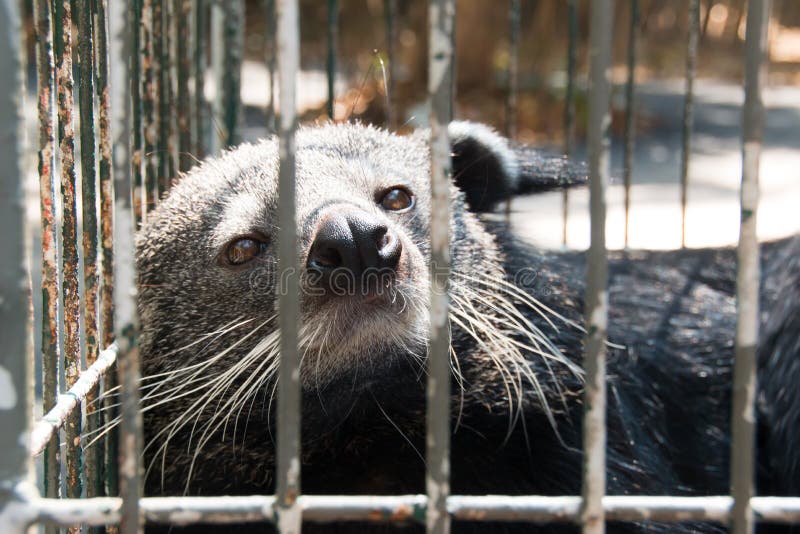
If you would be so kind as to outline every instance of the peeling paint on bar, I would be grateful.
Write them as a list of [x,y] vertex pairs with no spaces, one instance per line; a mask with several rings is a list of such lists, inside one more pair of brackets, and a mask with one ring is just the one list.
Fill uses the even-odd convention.
[[280,293],[278,299],[280,338],[280,364],[278,388],[276,503],[274,510],[280,534],[293,534],[301,532],[302,512],[298,500],[300,493],[300,436],[301,404],[299,370],[298,335],[300,323],[298,239],[295,216],[295,134],[297,126],[296,105],[296,74],[300,67],[299,17],[297,0],[277,0],[277,51],[280,91],[280,112],[279,151],[280,157],[278,219],[279,223],[278,268],[286,282],[286,290]]
[[334,120],[335,88],[337,49],[339,30],[339,4],[338,0],[328,0],[327,5],[327,56],[326,61],[327,83],[327,109],[329,120]]
[[450,352],[450,337],[448,317],[448,280],[450,273],[450,194],[451,159],[447,128],[452,117],[454,41],[454,23],[456,8],[454,0],[432,0],[429,5],[428,97],[430,102],[431,150],[431,210],[430,231],[431,253],[430,338],[427,361],[428,375],[426,392],[427,404],[426,492],[429,500],[426,512],[427,533],[444,534],[450,532],[450,518],[445,507],[450,491]]
[[[71,32],[72,24],[71,1],[55,2],[54,21],[54,34],[58,113],[58,129],[62,172],[61,179],[62,207],[61,229],[62,233],[62,281],[64,324],[63,358],[66,387],[72,387],[79,376],[81,351],[79,334],[80,330],[81,311],[78,275],[77,221],[77,206],[76,197],[77,181],[74,158],[75,154],[73,117],[74,105],[72,67],[72,43]],[[81,414],[78,410],[69,416],[65,424],[66,434],[66,457],[67,497],[76,498],[81,496],[80,468],[81,464],[79,438],[81,431]]]
[[179,171],[184,172],[190,169],[194,163],[191,156],[192,151],[191,138],[191,98],[189,88],[189,84],[191,73],[191,59],[192,44],[190,34],[190,23],[192,15],[192,0],[174,0],[173,12],[176,22],[177,33],[176,48],[177,94],[176,105],[176,116],[178,136],[178,153]]
[[142,11],[143,7],[142,0],[132,0],[129,7],[131,24],[130,57],[129,61],[131,126],[130,142],[131,188],[132,186],[131,197],[134,220],[134,229],[138,229],[139,225],[143,222],[144,206],[147,197],[144,189],[143,162],[144,164],[142,118],[143,111],[141,70],[142,72],[142,54],[140,48],[141,39]]
[[632,183],[633,166],[635,142],[635,117],[636,113],[635,88],[635,74],[637,58],[639,16],[639,0],[630,0],[630,7],[628,35],[627,76],[625,98],[624,156],[623,174],[624,190],[624,247],[628,248],[629,238],[630,198],[630,190]]
[[691,0],[689,12],[689,30],[686,63],[685,90],[682,125],[682,139],[680,188],[681,200],[681,246],[686,247],[686,219],[688,200],[688,180],[692,133],[693,129],[694,83],[696,75],[696,66],[699,38],[700,16],[700,0]]
[[276,86],[276,52],[277,48],[276,39],[276,11],[275,0],[265,0],[264,6],[266,23],[265,43],[264,44],[269,88],[266,112],[266,126],[268,135],[273,134],[277,130],[276,121],[275,90]]
[[[564,106],[564,142],[563,151],[566,156],[571,156],[574,150],[575,126],[574,127],[576,109],[575,104],[575,84],[577,64],[578,16],[578,0],[567,0],[567,9],[568,40],[567,63],[567,82]],[[568,239],[569,197],[569,188],[564,188],[562,194],[562,246],[566,247]]]
[[22,22],[19,11],[19,2],[15,0],[1,0],[0,5],[0,81],[0,160],[4,168],[0,176],[0,226],[3,230],[3,253],[0,258],[0,337],[3,341],[3,349],[0,353],[0,380],[4,394],[0,395],[0,482],[0,531],[4,534],[24,534],[25,530],[23,520],[31,511],[24,504],[28,492],[19,490],[29,489],[35,496],[36,491],[28,482],[32,474],[27,445],[30,407],[33,402],[31,374],[32,353],[31,318],[31,287],[27,263],[24,192],[23,147],[24,140],[23,117],[24,102]]
[[[50,0],[34,0],[34,11],[37,47],[37,56],[39,143],[39,159],[38,163],[42,230],[42,311],[41,354],[43,371],[42,386],[43,409],[48,410],[55,404],[58,391],[59,327],[60,303],[58,281],[58,255],[55,199],[56,195],[55,166],[54,98],[53,91],[55,82],[51,6]],[[48,443],[43,464],[44,492],[45,497],[55,498],[60,496],[60,460],[58,442]]]
[[155,101],[156,82],[154,66],[153,19],[154,15],[153,0],[133,0],[141,3],[141,35],[140,40],[141,82],[142,111],[144,146],[143,156],[144,174],[144,185],[142,213],[142,221],[146,221],[148,211],[154,208],[156,203],[157,175],[156,157],[157,123]]
[[[142,515],[150,523],[182,525],[200,521],[210,523],[270,522],[274,520],[275,496],[254,496],[184,497],[144,498],[140,501]],[[480,496],[450,496],[447,501],[447,513],[454,519],[465,521],[553,523],[571,523],[579,519],[582,498],[578,496],[529,496],[484,495]],[[303,495],[297,499],[305,521],[312,522],[348,521],[391,522],[420,522],[428,501],[426,495],[373,496]],[[680,497],[668,496],[604,496],[602,502],[608,521],[656,521],[663,522],[710,521],[723,523],[730,518],[733,502],[731,496]],[[78,524],[93,525],[115,524],[119,522],[122,499],[109,497],[75,500],[38,498],[34,495],[22,495],[21,500],[28,506],[27,521],[62,526]],[[800,497],[753,497],[752,508],[760,521],[776,524],[788,524],[800,521]]]
[[205,46],[206,48],[207,5],[206,0],[194,0],[195,10],[192,22],[193,26],[193,44],[192,53],[194,88],[193,113],[194,120],[193,125],[193,148],[195,157],[201,160],[206,156],[206,124],[207,116],[204,89],[206,58]]
[[43,452],[47,443],[53,438],[57,430],[86,398],[88,393],[99,383],[101,377],[116,360],[118,351],[117,344],[113,344],[99,354],[95,363],[81,373],[79,378],[65,394],[59,395],[57,403],[32,428],[30,442],[31,456],[37,456]]
[[590,3],[590,38],[589,57],[590,65],[588,143],[591,236],[590,247],[587,254],[587,280],[585,314],[587,333],[585,340],[585,364],[586,378],[584,398],[583,479],[581,521],[584,534],[600,534],[605,532],[604,508],[602,502],[606,484],[606,385],[605,381],[607,324],[608,320],[607,263],[605,236],[606,212],[606,193],[609,180],[609,140],[611,80],[611,58],[614,4],[613,0],[597,0]]
[[[98,301],[99,292],[98,261],[97,165],[94,102],[94,64],[93,15],[90,0],[75,0],[78,36],[77,40],[82,188],[81,187],[84,297],[83,304],[85,354],[87,365],[91,366],[96,360],[100,349]],[[103,492],[102,457],[104,449],[100,446],[83,453],[83,471],[86,483],[85,492],[88,497],[100,496]],[[94,387],[86,393],[86,432],[92,432],[102,425],[100,416],[96,411],[98,388]]]
[[222,99],[223,126],[225,137],[222,142],[225,149],[241,143],[241,135],[240,128],[242,108],[241,97],[241,77],[244,47],[245,5],[244,0],[229,0],[221,4],[223,11],[223,36],[224,46],[223,73],[221,81],[221,87],[216,88],[222,93],[218,96]]
[[766,80],[768,61],[768,30],[771,0],[751,0],[748,5],[745,47],[745,96],[742,133],[743,151],[740,234],[737,254],[738,264],[736,285],[737,311],[733,381],[732,432],[731,439],[731,494],[734,499],[731,527],[732,534],[752,534],[755,529],[755,518],[750,500],[755,495],[755,434],[756,430],[755,409],[757,386],[756,358],[759,324],[759,247],[756,227],[759,191],[759,166],[764,129],[765,115],[762,92]]

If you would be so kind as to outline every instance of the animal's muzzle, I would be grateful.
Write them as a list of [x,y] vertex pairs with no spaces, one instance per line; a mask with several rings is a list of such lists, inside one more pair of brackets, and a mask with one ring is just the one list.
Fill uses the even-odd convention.
[[379,217],[354,207],[338,207],[322,216],[318,222],[307,259],[307,268],[310,280],[315,286],[340,294],[364,294],[371,293],[385,286],[395,274],[402,252],[402,244],[397,234]]

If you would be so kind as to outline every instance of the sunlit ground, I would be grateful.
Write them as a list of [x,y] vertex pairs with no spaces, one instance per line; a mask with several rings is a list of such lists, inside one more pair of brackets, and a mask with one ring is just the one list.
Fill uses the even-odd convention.
[[[742,88],[732,84],[704,81],[697,85],[695,125],[690,164],[686,229],[686,246],[693,247],[733,245],[738,239],[739,217],[738,193],[741,176],[741,118]],[[639,111],[655,119],[658,125],[637,136],[631,193],[628,246],[632,248],[667,249],[681,247],[680,168],[682,81],[648,83],[640,88]],[[758,231],[760,239],[767,240],[800,233],[800,87],[770,87],[765,93],[767,117],[760,171],[761,196],[758,218]],[[547,247],[561,247],[563,222],[561,193],[555,193],[514,200],[512,222],[517,233],[530,242]],[[612,184],[608,193],[607,243],[609,248],[622,248],[624,244],[624,190],[622,186],[621,139],[614,139],[612,146]],[[584,249],[589,243],[588,196],[586,188],[570,192],[567,228],[567,247]]]

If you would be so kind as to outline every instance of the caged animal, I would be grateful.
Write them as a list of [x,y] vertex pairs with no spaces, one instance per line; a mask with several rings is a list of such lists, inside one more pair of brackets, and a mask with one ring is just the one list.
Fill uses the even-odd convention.
[[[308,494],[410,494],[424,492],[425,381],[430,213],[428,131],[402,136],[356,123],[301,128],[297,134],[297,221],[300,229],[301,277],[302,486]],[[277,139],[244,145],[203,163],[183,177],[149,217],[137,240],[147,495],[269,494],[274,491],[275,402],[278,349],[276,298],[282,279],[276,268]],[[581,166],[509,143],[483,125],[452,123],[451,253],[452,491],[456,494],[579,494],[581,465],[583,254],[545,252],[519,243],[490,211],[512,195],[580,184],[586,179]],[[609,494],[708,495],[728,493],[731,376],[735,314],[734,290],[735,256],[731,249],[615,253],[611,256],[608,385],[608,490]],[[758,444],[758,489],[762,494],[797,495],[800,485],[800,241],[796,237],[764,246]],[[720,524],[609,524],[614,532],[722,532]],[[311,532],[421,531],[420,525],[344,524],[306,525]],[[455,523],[454,531],[575,531],[575,526]],[[188,530],[226,533],[234,527],[199,525]],[[264,525],[242,525],[236,529],[262,531]]]

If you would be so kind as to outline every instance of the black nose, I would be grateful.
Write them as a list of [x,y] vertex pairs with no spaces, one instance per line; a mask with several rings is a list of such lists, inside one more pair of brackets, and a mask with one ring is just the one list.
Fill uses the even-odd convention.
[[308,255],[307,268],[318,275],[320,282],[330,285],[331,277],[358,280],[371,270],[387,272],[395,270],[401,257],[402,245],[397,235],[379,218],[356,208],[340,208],[323,215],[317,225],[315,236]]

